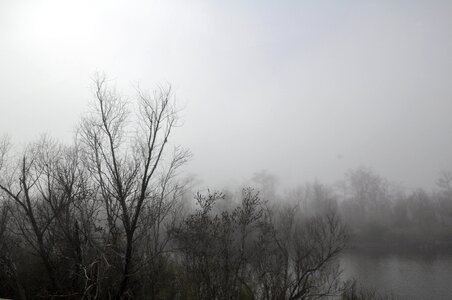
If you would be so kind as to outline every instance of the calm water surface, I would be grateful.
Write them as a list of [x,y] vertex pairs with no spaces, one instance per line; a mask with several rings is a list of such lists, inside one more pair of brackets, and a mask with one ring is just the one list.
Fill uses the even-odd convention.
[[452,299],[452,253],[447,255],[395,254],[378,254],[365,252],[349,251],[342,255],[340,259],[343,270],[343,276],[348,279],[355,278],[359,280],[364,286],[372,287],[379,291],[396,294],[403,299]]

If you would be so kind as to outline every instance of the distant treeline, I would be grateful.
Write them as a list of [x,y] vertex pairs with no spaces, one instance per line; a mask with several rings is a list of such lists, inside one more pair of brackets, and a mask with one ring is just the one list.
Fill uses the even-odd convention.
[[359,168],[348,172],[341,183],[331,188],[317,183],[311,184],[299,190],[299,194],[295,198],[299,198],[306,211],[321,213],[328,207],[335,206],[350,230],[349,247],[371,250],[386,251],[422,251],[427,252],[452,250],[452,241],[450,237],[452,233],[452,175],[445,172],[438,177],[438,186],[436,190],[428,192],[421,189],[406,191],[382,178],[371,170],[364,168]]
[[428,192],[422,189],[418,189],[409,191],[384,179],[369,168],[361,167],[348,171],[342,180],[332,185],[326,185],[319,182],[307,183],[298,187],[282,193],[276,191],[276,179],[270,174],[264,171],[256,174],[253,178],[253,186],[260,190],[261,197],[268,200],[297,206],[305,216],[322,215],[330,211],[336,212],[347,227],[349,236],[347,248],[353,249],[374,251],[416,251],[429,252],[448,251],[452,250],[452,194],[452,173],[444,172],[439,175],[436,189]]

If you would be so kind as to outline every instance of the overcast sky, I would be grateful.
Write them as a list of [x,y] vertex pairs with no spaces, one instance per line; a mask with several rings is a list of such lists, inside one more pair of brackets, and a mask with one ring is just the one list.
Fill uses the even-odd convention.
[[8,134],[18,143],[32,140],[44,132],[63,140],[69,140],[91,97],[91,79],[94,72],[104,70],[126,94],[138,82],[144,88],[153,88],[156,83],[172,83],[179,103],[184,107],[182,114],[184,124],[174,137],[180,144],[191,149],[195,157],[187,168],[208,185],[238,184],[264,168],[275,175],[287,186],[315,179],[329,183],[341,178],[350,167],[369,166],[382,176],[410,187],[417,186],[431,188],[440,170],[452,168],[452,1],[136,1],[0,0],[0,134]]

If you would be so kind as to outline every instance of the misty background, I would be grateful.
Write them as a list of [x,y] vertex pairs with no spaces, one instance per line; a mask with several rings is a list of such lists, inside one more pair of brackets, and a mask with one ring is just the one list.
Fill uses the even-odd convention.
[[139,82],[140,86],[152,89],[155,83],[171,83],[182,111],[183,126],[177,129],[173,138],[193,152],[194,156],[187,169],[202,181],[202,186],[236,185],[251,177],[254,172],[264,169],[275,175],[283,186],[293,186],[315,178],[330,184],[341,178],[348,169],[365,165],[392,181],[408,188],[421,187],[429,189],[435,185],[439,172],[452,167],[452,86],[450,82],[452,75],[452,3],[447,1],[168,1],[23,1],[1,0],[0,6],[0,134],[10,134],[14,142],[25,143],[45,132],[63,141],[71,141],[76,125],[92,96],[93,72],[104,71],[126,95]]

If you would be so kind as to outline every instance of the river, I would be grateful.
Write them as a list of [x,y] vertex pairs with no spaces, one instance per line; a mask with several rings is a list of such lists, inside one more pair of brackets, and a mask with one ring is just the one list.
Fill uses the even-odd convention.
[[429,254],[377,254],[373,252],[353,251],[348,251],[341,256],[340,260],[343,271],[343,277],[348,279],[355,278],[364,286],[376,289],[378,292],[392,293],[398,296],[402,299],[423,299],[427,300],[442,299],[452,299],[452,253],[447,255]]

